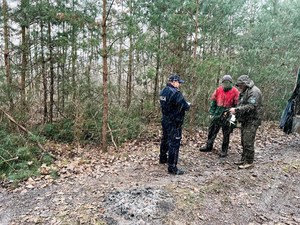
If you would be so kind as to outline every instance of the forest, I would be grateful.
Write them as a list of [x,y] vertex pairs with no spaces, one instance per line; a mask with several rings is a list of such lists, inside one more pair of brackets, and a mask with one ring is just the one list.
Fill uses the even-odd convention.
[[181,89],[187,100],[192,103],[192,107],[185,120],[185,129],[192,130],[207,126],[208,118],[209,99],[212,92],[219,84],[220,78],[229,73],[234,79],[243,74],[249,75],[262,92],[264,97],[264,121],[279,121],[283,109],[293,90],[297,71],[299,67],[300,43],[300,1],[296,0],[104,0],[2,0],[0,24],[0,103],[0,162],[1,180],[21,180],[38,173],[37,169],[43,164],[49,164],[57,157],[44,146],[49,140],[54,143],[73,144],[80,146],[93,145],[100,146],[99,152],[108,152],[127,141],[135,139],[150,128],[151,124],[160,122],[160,112],[158,95],[171,72],[178,73],[185,81]]

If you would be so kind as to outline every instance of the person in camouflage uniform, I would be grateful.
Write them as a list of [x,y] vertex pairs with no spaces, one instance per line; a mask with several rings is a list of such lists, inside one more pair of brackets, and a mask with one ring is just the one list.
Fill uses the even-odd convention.
[[241,91],[237,107],[229,109],[230,113],[236,115],[237,120],[241,123],[241,142],[243,149],[241,160],[235,164],[239,165],[239,169],[244,169],[249,168],[253,166],[254,156],[254,145],[256,133],[258,128],[261,124],[262,110],[262,94],[259,88],[255,86],[253,81],[246,75],[241,75],[237,80],[236,85],[239,89]]
[[215,138],[216,138],[219,131],[222,127],[223,139],[222,148],[219,154],[220,157],[226,157],[228,153],[229,142],[230,138],[230,134],[232,131],[232,127],[227,119],[226,113],[227,114],[226,110],[237,105],[239,96],[239,92],[237,88],[232,85],[232,77],[229,75],[224,75],[222,79],[222,84],[216,89],[212,95],[211,99],[211,103],[209,112],[211,120],[208,132],[207,142],[205,146],[200,148],[200,152],[208,152],[212,151]]

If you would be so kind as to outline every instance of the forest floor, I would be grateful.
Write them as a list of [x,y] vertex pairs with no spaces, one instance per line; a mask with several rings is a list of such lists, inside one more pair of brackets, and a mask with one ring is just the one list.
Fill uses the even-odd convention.
[[[139,225],[146,224],[161,225],[210,224],[214,225],[231,224],[267,224],[300,224],[300,136],[295,134],[287,135],[277,128],[277,124],[265,123],[259,130],[257,134],[255,162],[253,169],[239,170],[234,162],[239,160],[241,151],[239,129],[235,129],[232,135],[228,158],[218,158],[217,151],[221,145],[221,133],[217,138],[213,153],[199,153],[199,149],[205,142],[208,130],[199,130],[192,132],[184,132],[180,153],[179,166],[187,172],[180,176],[168,175],[166,166],[158,163],[160,129],[159,125],[155,126],[142,135],[139,139],[126,143],[117,150],[102,154],[98,148],[63,145],[48,143],[47,147],[54,154],[58,155],[58,160],[50,166],[43,165],[40,169],[43,176],[28,179],[14,188],[9,184],[3,184],[0,188],[0,225],[39,224],[97,224],[120,225]],[[57,170],[59,175],[55,180],[50,175],[51,170]]]

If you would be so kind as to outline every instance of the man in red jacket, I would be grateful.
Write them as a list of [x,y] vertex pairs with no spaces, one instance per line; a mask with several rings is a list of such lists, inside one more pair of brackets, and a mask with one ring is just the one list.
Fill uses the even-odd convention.
[[224,75],[222,79],[221,85],[216,89],[212,95],[211,99],[211,103],[209,112],[211,121],[208,133],[208,138],[206,146],[200,148],[200,152],[211,152],[213,148],[214,141],[221,127],[222,128],[223,136],[223,140],[221,152],[219,154],[220,157],[226,157],[228,153],[230,134],[232,132],[232,128],[229,122],[224,121],[224,112],[230,108],[235,107],[238,103],[239,96],[239,92],[237,88],[233,86],[232,81],[232,77],[229,75]]

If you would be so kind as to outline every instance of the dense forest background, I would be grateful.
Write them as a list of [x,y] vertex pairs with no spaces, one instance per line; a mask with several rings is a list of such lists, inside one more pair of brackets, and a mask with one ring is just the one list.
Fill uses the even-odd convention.
[[[1,104],[0,123],[0,170],[24,171],[42,162],[49,162],[53,157],[46,152],[41,143],[47,140],[83,144],[101,144],[103,151],[107,151],[110,145],[118,146],[125,141],[141,134],[150,122],[159,122],[160,116],[158,101],[158,94],[172,71],[178,73],[186,82],[182,87],[182,92],[193,105],[192,110],[188,113],[185,126],[191,129],[207,125],[207,113],[210,95],[219,83],[219,79],[225,74],[231,74],[235,80],[241,74],[248,74],[262,91],[264,96],[264,120],[279,120],[282,110],[294,87],[297,70],[299,66],[300,40],[300,1],[296,0],[104,0],[28,0],[12,1],[2,0],[1,6],[0,35],[0,100]],[[3,174],[2,179],[10,173]]]

